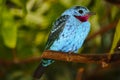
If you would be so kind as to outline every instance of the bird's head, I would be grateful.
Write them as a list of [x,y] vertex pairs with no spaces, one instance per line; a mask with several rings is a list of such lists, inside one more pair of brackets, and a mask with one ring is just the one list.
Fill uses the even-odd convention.
[[89,11],[86,7],[80,6],[75,6],[65,11],[62,15],[68,15],[73,16],[82,22],[83,22],[87,21],[90,16],[96,14],[94,13]]

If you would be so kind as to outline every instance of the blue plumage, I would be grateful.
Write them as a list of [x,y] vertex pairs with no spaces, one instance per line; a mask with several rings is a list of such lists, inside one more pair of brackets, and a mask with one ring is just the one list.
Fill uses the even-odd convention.
[[[53,26],[49,36],[48,39],[46,47],[46,50],[51,50],[65,52],[72,52],[77,53],[79,49],[82,45],[90,30],[90,24],[88,20],[88,19],[91,14],[91,13],[87,8],[80,6],[76,6],[74,7],[73,7],[69,9],[64,12],[63,13],[53,24]],[[51,60],[45,59],[42,59],[41,63],[39,68],[37,69],[35,73],[36,74],[38,73],[38,69],[41,71],[42,68],[44,68],[48,66],[55,61]],[[38,75],[37,77],[36,75],[37,78],[41,76],[43,72],[40,73],[40,71]],[[42,67],[41,68],[40,70],[40,67]]]
[[49,50],[52,50],[66,52],[72,52],[77,53],[79,48],[81,48],[82,45],[84,41],[90,30],[90,23],[88,21],[84,22],[81,22],[74,17],[72,16],[70,16],[68,20],[67,20],[65,25],[63,26],[65,26],[63,30],[59,35],[59,39],[56,39],[50,47]]

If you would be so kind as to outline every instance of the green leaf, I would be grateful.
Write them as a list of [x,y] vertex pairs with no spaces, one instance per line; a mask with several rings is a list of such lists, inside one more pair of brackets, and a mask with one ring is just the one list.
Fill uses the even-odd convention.
[[120,39],[120,19],[116,27],[116,31],[115,32],[113,41],[112,46],[110,52],[111,55],[113,53],[115,48],[117,44]]
[[119,8],[115,6],[113,6],[111,10],[111,16],[113,20],[114,20],[119,10]]
[[15,21],[14,23],[13,15],[9,12],[11,11],[5,10],[4,10],[2,14],[2,21],[1,32],[3,39],[5,45],[10,48],[15,48],[16,46],[17,30],[17,27]]

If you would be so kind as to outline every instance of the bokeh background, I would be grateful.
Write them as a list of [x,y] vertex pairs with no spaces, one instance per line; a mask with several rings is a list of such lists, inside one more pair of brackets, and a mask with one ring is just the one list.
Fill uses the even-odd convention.
[[[40,61],[40,57],[44,49],[47,38],[53,22],[60,16],[63,11],[75,5],[80,5],[88,7],[91,11],[96,12],[96,16],[93,16],[89,19],[91,23],[91,30],[89,36],[80,50],[80,53],[93,54],[91,53],[104,54],[110,52],[113,41],[116,25],[117,24],[120,17],[120,1],[118,0],[113,0],[115,1],[109,0],[0,0],[0,80],[33,80],[32,77],[34,71]],[[76,63],[68,62],[56,61],[58,62],[50,66],[43,76],[42,76],[41,80],[120,80],[120,72],[119,65],[113,65],[109,67],[103,69],[100,64],[88,64]]]

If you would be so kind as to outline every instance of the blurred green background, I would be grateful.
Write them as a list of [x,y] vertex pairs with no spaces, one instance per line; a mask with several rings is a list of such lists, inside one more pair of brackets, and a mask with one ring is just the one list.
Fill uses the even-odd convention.
[[[89,35],[95,34],[98,32],[97,36],[93,35],[93,37],[88,39],[87,39],[79,53],[96,53],[100,54],[105,53],[110,51],[115,31],[116,24],[117,24],[120,17],[120,4],[119,0],[113,0],[115,1],[107,0],[55,0],[0,0],[0,80],[32,80],[32,76],[35,69],[39,63],[40,61],[40,56],[43,52],[48,35],[51,28],[52,22],[54,22],[60,15],[63,11],[75,5],[80,5],[88,7],[91,11],[96,12],[96,16],[93,16],[89,19],[91,23],[91,31]],[[102,70],[101,65],[97,64],[86,64],[74,63],[58,61],[59,62],[55,63],[49,67],[45,74],[42,76],[41,80],[120,80],[120,68],[119,70],[120,65],[114,65],[111,67],[103,69]],[[104,32],[99,32],[101,30]]]

